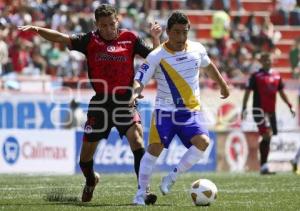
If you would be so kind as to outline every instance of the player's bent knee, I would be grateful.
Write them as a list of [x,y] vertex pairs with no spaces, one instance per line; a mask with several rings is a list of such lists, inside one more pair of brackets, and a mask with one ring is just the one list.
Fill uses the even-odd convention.
[[150,144],[148,147],[147,151],[152,155],[158,157],[162,151],[163,149],[163,144],[159,143],[152,143],[154,144]]
[[134,124],[127,130],[126,135],[128,141],[130,146],[133,151],[144,147],[143,136],[143,130],[141,125],[139,124]]
[[262,136],[264,140],[270,140],[272,135],[272,132],[270,130],[266,131],[263,135],[262,133]]
[[210,142],[210,140],[208,136],[204,135],[198,135],[194,136],[191,140],[191,143],[199,149],[199,150],[204,151],[205,151],[208,146],[209,146]]

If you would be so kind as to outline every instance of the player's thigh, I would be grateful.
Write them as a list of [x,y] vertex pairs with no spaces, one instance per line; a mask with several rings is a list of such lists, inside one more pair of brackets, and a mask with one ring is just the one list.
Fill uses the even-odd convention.
[[164,111],[157,109],[153,112],[153,113],[151,121],[148,143],[149,145],[154,144],[162,145],[166,148],[168,148],[170,144],[176,133],[174,124],[172,116],[172,112]]
[[200,111],[197,111],[193,112],[189,112],[184,115],[180,115],[180,118],[177,118],[177,121],[181,123],[176,126],[177,128],[177,134],[179,137],[184,146],[188,148],[192,145],[194,145],[198,148],[202,150],[205,150],[209,144],[209,134],[206,122],[204,113]]
[[98,104],[94,102],[95,100],[95,95],[90,102],[87,116],[87,120],[85,124],[83,137],[82,144],[81,153],[80,157],[81,161],[89,161],[92,159],[96,149],[99,141],[103,139],[107,139],[108,136],[110,132],[112,126],[110,114],[109,110],[102,104]]
[[267,138],[269,136],[271,129],[270,131],[270,127],[269,120],[267,114],[259,110],[253,110],[253,118],[257,126],[259,133],[263,138]]
[[139,149],[143,147],[143,130],[142,128],[140,115],[135,106],[131,107],[125,104],[126,105],[119,105],[115,104],[115,107],[113,111],[112,118],[113,125],[116,127],[121,137],[126,136],[130,146],[133,151]]
[[193,145],[199,149],[199,150],[204,151],[205,151],[208,146],[210,142],[210,138],[205,134],[200,134],[202,135],[196,135],[193,137],[192,137],[190,141],[192,145]]

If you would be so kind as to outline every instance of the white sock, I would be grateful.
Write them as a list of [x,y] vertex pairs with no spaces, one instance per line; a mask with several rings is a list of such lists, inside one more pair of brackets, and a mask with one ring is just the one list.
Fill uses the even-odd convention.
[[202,156],[204,152],[204,151],[199,150],[198,148],[193,145],[188,150],[183,156],[180,161],[178,165],[174,169],[173,171],[169,173],[169,175],[173,181],[176,181],[178,174],[185,172],[188,170],[195,164],[199,161]]
[[145,192],[150,182],[150,179],[152,172],[154,166],[158,157],[156,157],[152,155],[148,152],[146,152],[141,160],[140,164],[139,175],[139,180],[138,178],[139,186],[139,191],[141,191]]

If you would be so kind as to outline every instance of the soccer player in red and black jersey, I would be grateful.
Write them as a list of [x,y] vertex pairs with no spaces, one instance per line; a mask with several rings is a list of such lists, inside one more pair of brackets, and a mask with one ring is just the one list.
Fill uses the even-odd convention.
[[271,66],[271,55],[268,53],[262,53],[260,60],[262,67],[259,71],[251,75],[249,82],[246,88],[245,94],[243,99],[242,112],[242,119],[244,119],[246,114],[246,107],[249,96],[251,91],[253,91],[253,110],[252,110],[254,121],[256,122],[259,132],[262,137],[259,147],[260,153],[260,162],[261,168],[260,170],[261,174],[271,174],[274,172],[270,172],[267,165],[267,160],[269,152],[271,136],[277,134],[276,111],[275,113],[276,99],[276,95],[278,91],[283,100],[288,106],[293,117],[295,116],[295,112],[284,91],[284,86],[281,78],[279,74],[272,71]]
[[[126,30],[119,29],[119,24],[115,8],[110,5],[104,4],[95,9],[96,30],[85,34],[70,36],[50,29],[34,26],[20,26],[19,30],[26,31],[30,30],[36,32],[41,36],[49,41],[67,44],[71,50],[76,50],[82,52],[87,57],[88,73],[91,84],[96,93],[90,101],[80,157],[80,167],[86,179],[86,183],[82,195],[82,202],[89,202],[92,198],[93,192],[100,176],[93,170],[93,157],[99,141],[108,137],[112,127],[116,127],[119,132],[120,136],[126,136],[134,156],[134,164],[136,175],[138,176],[140,161],[144,153],[143,134],[140,118],[135,106],[129,106],[129,100],[131,97],[131,88],[134,77],[134,56],[137,54],[144,58],[150,53],[151,49],[133,32]],[[157,24],[153,24],[150,30],[152,36],[153,46],[157,47],[160,43],[159,39],[162,32],[161,27]],[[149,193],[145,203],[155,203],[156,199],[155,195]]]

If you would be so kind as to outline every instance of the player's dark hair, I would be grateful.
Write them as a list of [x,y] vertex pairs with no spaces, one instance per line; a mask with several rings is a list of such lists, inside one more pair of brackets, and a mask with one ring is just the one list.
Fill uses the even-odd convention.
[[101,4],[100,7],[99,5],[95,11],[95,16],[96,22],[99,18],[103,17],[107,17],[113,15],[116,17],[117,16],[117,12],[115,8],[111,5],[107,4]]
[[261,59],[263,57],[271,57],[271,53],[267,52],[261,52],[260,55]]
[[169,17],[167,25],[167,29],[170,30],[174,24],[188,24],[189,29],[190,27],[190,23],[188,18],[184,13],[177,11],[173,13],[171,13],[173,14]]

